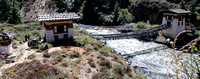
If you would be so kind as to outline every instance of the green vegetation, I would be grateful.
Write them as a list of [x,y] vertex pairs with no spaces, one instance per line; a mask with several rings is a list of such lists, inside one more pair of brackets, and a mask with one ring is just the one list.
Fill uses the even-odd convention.
[[118,18],[118,22],[119,21],[121,25],[127,23],[131,23],[133,21],[133,17],[132,16],[129,12],[128,9],[122,9]]
[[143,22],[138,22],[137,25],[137,29],[147,29],[147,24]]
[[76,58],[80,57],[80,52],[77,50],[73,50],[70,54],[70,58]]
[[43,43],[39,45],[39,49],[42,50],[46,50],[45,45],[47,45],[49,49],[50,48],[54,46],[48,43]]
[[59,77],[58,76],[54,76],[48,75],[49,76],[44,76],[40,79],[58,79]]
[[0,8],[1,6],[0,11],[0,18],[1,16],[0,22],[7,22],[13,24],[17,24],[21,23],[21,18],[22,20],[20,13],[20,6],[19,8],[20,3],[16,0],[0,0]]

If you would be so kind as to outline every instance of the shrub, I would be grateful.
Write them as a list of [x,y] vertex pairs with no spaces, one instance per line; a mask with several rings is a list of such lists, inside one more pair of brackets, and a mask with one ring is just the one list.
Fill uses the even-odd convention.
[[118,79],[119,78],[117,74],[116,76],[115,72],[114,74],[111,69],[105,69],[102,71],[103,75],[102,78],[111,79]]
[[88,62],[91,67],[96,68],[96,65],[94,61],[92,60],[94,59],[89,59]]
[[100,49],[98,45],[93,45],[93,49],[97,51]]
[[80,33],[88,35],[89,33],[84,29],[85,30],[81,30]]
[[109,52],[112,52],[112,48],[108,47],[109,46],[105,46],[101,48],[99,52],[104,55],[108,55]]
[[52,46],[54,45],[47,43],[43,43],[44,44],[39,45],[39,49],[42,50],[46,50],[45,47],[46,44],[47,44],[48,48],[54,47]]
[[83,46],[87,44],[91,44],[92,40],[89,36],[78,36],[74,38],[74,40],[76,43],[76,45],[81,46]]
[[32,54],[28,56],[28,59],[32,59],[36,57],[34,56],[36,55]]
[[75,58],[80,57],[80,52],[77,50],[72,50],[72,52],[70,54],[70,58]]
[[91,45],[85,45],[84,48],[88,51],[86,52],[90,52],[94,50],[94,47]]
[[68,67],[70,65],[66,62],[61,64],[61,65],[65,67]]
[[79,59],[71,63],[71,65],[76,66],[79,62],[80,64],[80,60]]
[[116,72],[122,75],[123,75],[122,72],[123,74],[124,67],[122,65],[119,65],[115,66],[115,70],[114,68],[115,72]]
[[102,60],[101,59],[100,65],[103,66],[107,67],[108,68],[112,68],[112,65],[110,61],[106,59]]
[[137,29],[147,29],[147,24],[143,22],[138,22],[137,25]]
[[58,79],[60,77],[56,76],[48,75],[46,76],[46,75],[41,78],[42,79]]

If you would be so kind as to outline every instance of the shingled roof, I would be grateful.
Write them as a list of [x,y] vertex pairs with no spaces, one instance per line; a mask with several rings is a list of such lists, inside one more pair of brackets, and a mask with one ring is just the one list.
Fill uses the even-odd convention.
[[188,11],[181,9],[169,9],[168,11],[175,13],[181,14],[185,13],[183,14],[190,13],[190,11]]
[[62,20],[60,21],[67,20],[79,20],[80,18],[76,13],[72,12],[68,13],[60,13],[46,14],[38,14],[38,18],[40,22],[53,21],[59,21]]

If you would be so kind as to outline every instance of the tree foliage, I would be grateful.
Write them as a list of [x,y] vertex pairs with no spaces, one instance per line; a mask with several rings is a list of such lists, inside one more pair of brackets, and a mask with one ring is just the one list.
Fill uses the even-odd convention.
[[133,18],[131,14],[132,13],[129,13],[128,9],[122,9],[118,18],[118,22],[121,24],[129,23],[132,22]]
[[120,13],[120,8],[118,3],[116,3],[115,6],[113,13],[112,13],[114,17],[113,18],[113,23],[115,24],[119,24],[118,20]]
[[96,24],[98,21],[100,15],[98,13],[98,5],[96,3],[98,2],[95,0],[86,0],[85,4],[84,2],[84,7],[82,13],[83,14],[82,19],[84,22],[84,23],[89,24]]
[[184,0],[182,0],[180,3],[180,9],[182,9],[187,10],[186,5]]
[[16,0],[0,0],[0,8],[1,6],[0,11],[0,21],[3,22],[7,22],[12,24],[16,24],[21,23],[21,18],[22,20],[20,13],[20,6],[19,8],[20,3]]

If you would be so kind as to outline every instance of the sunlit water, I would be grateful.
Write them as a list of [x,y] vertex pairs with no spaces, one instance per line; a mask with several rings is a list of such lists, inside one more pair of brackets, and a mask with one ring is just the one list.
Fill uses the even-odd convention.
[[[129,61],[132,67],[136,70],[141,74],[142,74],[148,78],[151,79],[175,79],[176,77],[176,69],[180,68],[179,67],[178,64],[174,64],[176,63],[171,61],[174,60],[174,54],[179,51],[177,51],[168,47],[164,45],[152,42],[148,42],[132,38],[133,39],[128,39],[110,40],[105,40],[107,45],[114,49],[116,52],[121,54],[123,58]],[[105,30],[101,32],[102,31],[99,31],[96,33],[98,31],[91,30],[86,30],[89,32],[95,34],[101,34],[105,34]],[[185,74],[183,72],[179,72],[178,77],[180,78],[187,79]],[[189,63],[189,56],[191,56],[187,54],[183,54],[183,56],[186,56],[184,60],[188,63],[185,64]],[[106,31],[106,33],[108,32],[110,31]],[[110,32],[113,33],[115,32]],[[170,63],[171,62],[173,63]]]

